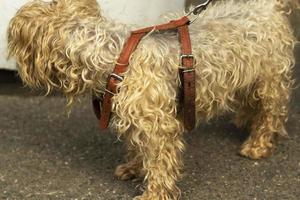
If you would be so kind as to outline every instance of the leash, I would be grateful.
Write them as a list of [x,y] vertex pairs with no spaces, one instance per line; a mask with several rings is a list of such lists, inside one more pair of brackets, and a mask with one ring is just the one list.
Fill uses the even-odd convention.
[[[112,97],[117,94],[117,85],[124,80],[123,73],[127,71],[129,64],[129,60],[131,55],[135,50],[143,37],[152,31],[156,31],[160,32],[164,31],[175,30],[178,32],[181,49],[179,74],[182,85],[179,101],[183,106],[183,120],[185,128],[190,131],[195,127],[195,97],[196,99],[195,90],[195,78],[194,57],[192,53],[192,49],[189,31],[189,25],[194,22],[202,11],[206,9],[209,4],[212,0],[207,0],[207,1],[197,6],[185,16],[179,19],[168,22],[169,23],[143,28],[138,30],[132,31],[130,36],[124,45],[121,53],[113,71],[108,78],[107,85],[100,98],[94,96],[92,101],[95,114],[99,121],[100,129],[105,129],[108,127],[111,116],[112,102]],[[197,17],[191,21],[188,17],[193,14]]]

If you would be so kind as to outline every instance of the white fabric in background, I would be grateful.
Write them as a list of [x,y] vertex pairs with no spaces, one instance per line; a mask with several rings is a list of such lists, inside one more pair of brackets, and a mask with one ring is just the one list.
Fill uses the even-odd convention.
[[[104,16],[126,24],[135,24],[141,27],[144,26],[148,26],[156,23],[159,21],[159,17],[163,14],[172,11],[180,11],[184,10],[185,0],[97,0],[101,6],[101,8],[104,12]],[[7,58],[7,30],[10,19],[14,16],[19,8],[23,5],[30,0],[0,0],[0,11],[1,15],[0,26],[0,69],[5,69],[16,70],[16,62],[12,59],[8,61]],[[51,0],[44,0],[49,1]]]
[[0,0],[0,11],[1,15],[0,26],[0,68],[3,69],[9,69],[13,70],[16,69],[16,65],[14,60],[11,60],[7,61],[7,30],[10,19],[12,18],[20,7],[28,1],[29,0]]
[[98,0],[98,1],[105,16],[120,22],[127,24],[132,24],[137,25],[141,27],[154,25],[161,21],[159,18],[164,14],[169,13],[167,12],[183,11],[185,7],[185,0]]

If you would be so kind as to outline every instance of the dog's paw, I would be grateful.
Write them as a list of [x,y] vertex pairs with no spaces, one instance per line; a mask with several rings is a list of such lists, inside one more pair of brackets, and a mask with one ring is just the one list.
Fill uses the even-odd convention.
[[137,167],[132,166],[132,164],[128,163],[124,163],[126,164],[122,164],[116,167],[115,174],[116,177],[121,180],[127,180],[135,178],[138,176],[138,171]]
[[134,197],[133,200],[157,200],[157,198],[154,198],[150,196],[141,195],[141,196]]
[[260,159],[264,158],[269,157],[272,153],[273,148],[264,146],[254,146],[248,143],[247,143],[243,145],[239,153],[240,153],[240,155],[253,159]]
[[154,194],[149,194],[149,192],[145,192],[143,195],[134,197],[133,200],[169,200],[174,198],[170,198],[169,196],[164,196],[161,194],[158,195]]
[[134,200],[147,200],[142,196],[137,196],[132,199]]

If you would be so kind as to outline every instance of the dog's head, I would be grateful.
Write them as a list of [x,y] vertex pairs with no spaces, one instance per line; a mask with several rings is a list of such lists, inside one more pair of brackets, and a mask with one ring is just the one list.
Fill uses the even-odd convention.
[[35,1],[22,7],[11,21],[8,30],[8,41],[9,55],[15,57],[17,61],[19,69],[19,75],[26,85],[35,88],[46,88],[48,93],[54,88],[60,89],[67,95],[70,104],[72,103],[74,96],[82,93],[88,89],[96,92],[105,82],[109,71],[113,66],[124,42],[128,31],[124,31],[124,26],[113,24],[102,17],[96,1],[92,0],[80,1],[82,0],[60,0],[50,2]]
[[[89,0],[89,7],[81,1],[75,1],[65,0],[63,1],[54,1],[50,3],[47,2],[37,1],[27,4],[19,10],[15,17],[11,20],[8,31],[8,39],[9,55],[16,57],[19,68],[19,73],[23,81],[28,85],[32,87],[46,87],[48,92],[55,86],[60,87],[64,84],[61,79],[59,72],[63,72],[63,68],[70,66],[70,62],[66,57],[64,50],[68,39],[67,37],[68,33],[74,30],[78,22],[75,18],[96,17],[100,17],[100,13],[95,0]],[[73,16],[75,12],[77,16]]]

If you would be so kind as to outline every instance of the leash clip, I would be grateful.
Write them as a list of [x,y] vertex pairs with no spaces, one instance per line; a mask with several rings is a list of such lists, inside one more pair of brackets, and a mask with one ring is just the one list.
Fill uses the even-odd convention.
[[204,11],[212,0],[206,0],[205,2],[198,5],[192,10],[188,13],[187,14],[186,16],[190,16],[191,14],[195,15],[199,15],[202,11]]

